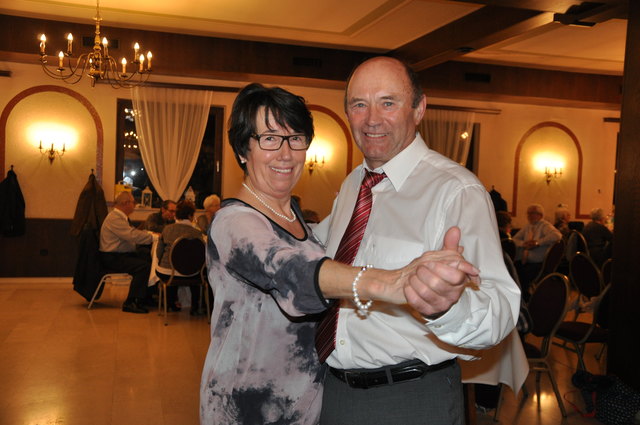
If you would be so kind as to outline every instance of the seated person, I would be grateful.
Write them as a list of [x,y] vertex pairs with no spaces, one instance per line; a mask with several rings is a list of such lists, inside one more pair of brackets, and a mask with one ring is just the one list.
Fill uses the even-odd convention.
[[220,199],[217,195],[213,194],[206,197],[203,202],[203,206],[205,210],[205,214],[200,215],[197,219],[196,222],[197,227],[206,235],[210,224],[214,217],[216,212],[220,209]]
[[[202,239],[202,232],[192,224],[195,211],[195,206],[191,201],[183,200],[178,203],[176,207],[176,222],[165,227],[159,240],[156,253],[158,260],[158,265],[156,269],[156,274],[165,281],[168,280],[171,274],[171,267],[169,255],[172,245],[177,239],[181,237]],[[167,309],[170,311],[180,311],[180,307],[177,303],[177,286],[167,287]],[[191,286],[191,315],[205,314],[199,310],[200,292],[200,287]]]
[[544,219],[544,210],[542,206],[538,204],[532,204],[527,209],[527,215],[528,223],[514,235],[513,239],[517,247],[516,260],[515,264],[517,268],[522,290],[523,297],[527,299],[529,295],[528,290],[530,285],[541,270],[545,255],[547,251],[551,246],[562,238],[562,234],[549,222]]
[[555,212],[555,220],[554,225],[562,234],[563,238],[567,238],[571,230],[569,224],[571,217],[570,211],[568,209],[565,204],[559,204]]
[[497,223],[499,232],[500,239],[511,239],[511,231],[512,227],[511,224],[512,220],[511,216],[508,212],[504,211],[498,211],[496,214]]
[[171,224],[175,222],[176,207],[176,203],[171,200],[165,200],[162,205],[160,211],[150,214],[147,218],[142,228],[156,233],[161,233],[166,225]]
[[128,296],[123,305],[122,311],[133,313],[148,313],[146,306],[150,301],[148,294],[148,282],[151,265],[151,260],[148,249],[146,251],[138,250],[138,245],[149,245],[153,243],[153,236],[148,232],[136,229],[129,223],[128,216],[134,211],[135,203],[133,196],[130,192],[125,191],[120,193],[116,198],[114,208],[106,217],[101,227],[100,234],[100,254],[102,265],[110,271],[128,273],[133,277],[129,290]]
[[587,223],[582,232],[582,233],[585,238],[590,255],[594,262],[600,267],[607,259],[611,257],[611,245],[613,238],[613,234],[605,224],[606,217],[602,208],[596,208],[591,211],[591,222]]

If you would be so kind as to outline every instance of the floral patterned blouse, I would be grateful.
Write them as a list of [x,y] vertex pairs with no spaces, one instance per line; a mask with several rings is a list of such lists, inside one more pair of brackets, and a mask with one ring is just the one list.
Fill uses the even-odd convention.
[[[323,247],[304,223],[306,235],[302,240],[295,237],[252,207],[236,199],[228,199],[216,214],[209,231],[207,254],[208,277],[215,297],[211,321],[211,340],[201,380],[200,425],[242,424],[246,425],[287,424],[317,424],[321,408],[323,368],[318,361],[314,345],[314,333],[318,315],[328,307],[318,287],[317,274],[321,264],[325,259]],[[299,220],[302,215],[296,211]]]

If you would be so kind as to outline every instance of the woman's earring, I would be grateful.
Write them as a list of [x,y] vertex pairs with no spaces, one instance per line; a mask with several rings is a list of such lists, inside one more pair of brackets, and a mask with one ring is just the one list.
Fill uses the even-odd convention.
[[245,158],[240,158],[240,162],[241,164],[245,164],[247,162]]

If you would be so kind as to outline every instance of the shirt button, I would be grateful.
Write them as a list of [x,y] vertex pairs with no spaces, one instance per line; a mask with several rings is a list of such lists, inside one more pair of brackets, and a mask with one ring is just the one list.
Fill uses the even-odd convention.
[[345,345],[345,343],[346,343],[344,339],[340,339],[339,342],[340,345]]

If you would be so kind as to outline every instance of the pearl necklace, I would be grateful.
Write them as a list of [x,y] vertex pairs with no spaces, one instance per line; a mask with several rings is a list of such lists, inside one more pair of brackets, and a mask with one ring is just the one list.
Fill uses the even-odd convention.
[[293,211],[290,206],[290,212],[293,218],[290,218],[285,215],[278,212],[268,204],[244,182],[242,184],[259,202],[276,215],[281,218],[285,219],[287,222],[292,223],[296,220],[297,217]]

